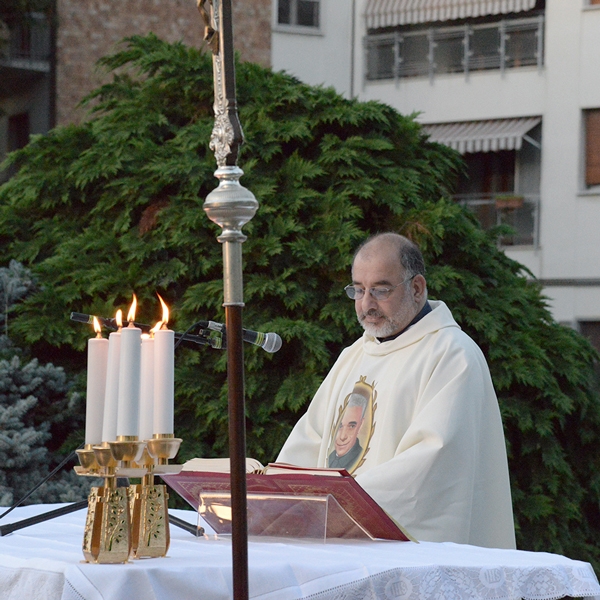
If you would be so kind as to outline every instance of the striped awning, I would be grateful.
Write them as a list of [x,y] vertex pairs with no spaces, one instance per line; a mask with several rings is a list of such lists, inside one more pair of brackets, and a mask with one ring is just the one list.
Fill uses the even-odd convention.
[[526,117],[524,118],[504,119],[447,123],[441,124],[430,124],[422,126],[430,137],[430,141],[437,142],[449,146],[463,154],[477,152],[494,152],[502,150],[521,150],[523,140],[531,129],[541,122],[541,117]]
[[409,24],[426,23],[459,19],[511,13],[532,10],[535,6],[537,0],[368,0],[365,13],[367,30]]

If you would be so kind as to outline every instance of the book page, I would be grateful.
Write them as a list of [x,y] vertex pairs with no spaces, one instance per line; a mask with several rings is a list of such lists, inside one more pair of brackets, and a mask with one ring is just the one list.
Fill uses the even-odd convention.
[[305,474],[324,476],[346,476],[350,474],[345,469],[325,468],[303,467],[286,463],[269,463],[263,472],[268,475],[296,472],[301,472]]
[[[182,471],[206,472],[221,473],[230,473],[230,458],[192,458],[183,465]],[[263,465],[257,460],[252,458],[246,458],[246,473],[255,473],[262,472],[264,469]]]

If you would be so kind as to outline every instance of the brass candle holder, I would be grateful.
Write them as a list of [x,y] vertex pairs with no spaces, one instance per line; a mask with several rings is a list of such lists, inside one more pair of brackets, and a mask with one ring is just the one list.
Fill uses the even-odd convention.
[[91,473],[99,473],[100,467],[96,459],[96,456],[93,450],[93,446],[90,444],[86,444],[83,449],[76,450],[81,467],[75,467],[76,473],[79,468],[82,472]]
[[118,436],[116,441],[109,442],[109,446],[114,459],[119,462],[122,469],[134,469],[139,468],[138,463],[144,451],[145,443],[140,441],[137,436]]
[[[159,467],[168,465],[168,461],[176,456],[182,441],[180,438],[175,438],[173,434],[154,434],[152,439],[146,442],[150,455],[157,459]],[[161,470],[161,472],[166,472],[169,470]]]

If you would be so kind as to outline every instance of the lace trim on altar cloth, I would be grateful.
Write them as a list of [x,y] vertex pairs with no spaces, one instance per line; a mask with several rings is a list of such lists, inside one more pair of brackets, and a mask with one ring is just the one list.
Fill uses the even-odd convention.
[[568,596],[577,598],[590,597],[600,600],[600,585],[590,565],[583,563],[574,567],[565,566],[516,568],[512,567],[480,567],[474,568],[437,566],[401,568],[385,571],[363,579],[308,596],[311,600],[471,600],[475,598],[485,600],[555,600]]
[[62,593],[61,600],[86,600],[84,596],[79,593],[68,580],[65,580],[64,588]]

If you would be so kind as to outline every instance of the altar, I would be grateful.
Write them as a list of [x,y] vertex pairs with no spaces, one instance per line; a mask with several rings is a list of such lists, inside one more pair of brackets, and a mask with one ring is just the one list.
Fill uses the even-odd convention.
[[[265,600],[295,600],[301,598],[324,600],[344,599],[419,600],[432,598],[510,600],[524,598],[547,600],[568,596],[600,598],[600,586],[590,564],[553,554],[490,549],[447,543],[335,540],[324,543],[278,539],[252,538],[248,546],[250,598]],[[0,599],[5,600],[119,600],[178,600],[197,598],[204,600],[224,600],[232,597],[231,545],[229,540],[193,536],[179,527],[171,526],[171,546],[166,558],[135,560],[126,564],[106,565],[84,563],[81,548],[86,510],[82,510],[25,528],[0,538]],[[2,520],[0,524],[10,523],[55,508],[59,505],[35,505],[17,509]],[[195,512],[179,510],[172,513],[195,525]]]

